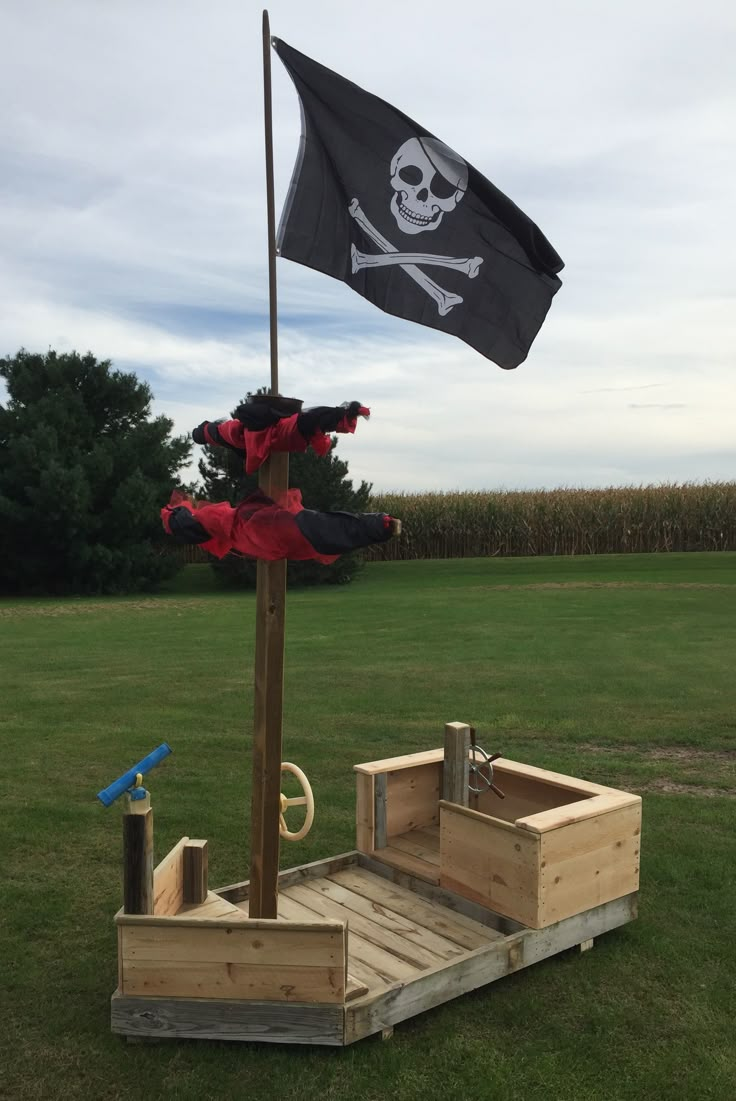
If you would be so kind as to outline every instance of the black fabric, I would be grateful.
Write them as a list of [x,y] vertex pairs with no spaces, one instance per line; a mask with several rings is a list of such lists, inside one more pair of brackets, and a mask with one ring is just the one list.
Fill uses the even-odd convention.
[[301,411],[302,403],[300,399],[285,398],[278,395],[254,395],[250,400],[240,405],[235,412],[235,418],[241,422],[248,431],[260,431],[273,425],[283,418],[291,416]]
[[[540,230],[518,207],[482,175],[399,110],[276,39],[275,48],[295,84],[302,105],[303,137],[279,231],[279,255],[338,278],[384,311],[441,330],[458,337],[506,370],[523,362],[561,283],[557,275],[564,263]],[[388,252],[430,255],[440,259],[481,260],[474,278],[455,267],[425,263],[410,270],[421,279],[430,279],[440,290],[429,292],[398,264],[366,266],[352,255],[355,249],[370,256],[384,256]],[[384,249],[348,211],[356,199],[366,219],[389,247]],[[408,141],[413,151],[397,157]]]
[[296,523],[305,537],[318,553],[329,555],[333,554],[338,555],[348,551],[388,540],[391,535],[390,530],[384,525],[384,514],[378,513],[354,514],[340,511],[328,512],[320,512],[304,509],[295,516]]
[[199,544],[207,541],[212,537],[186,507],[179,506],[170,510],[168,523],[171,536],[180,544]]
[[357,416],[361,406],[361,402],[351,402],[335,407],[328,407],[320,406],[311,408],[300,414],[297,420],[297,427],[304,438],[309,441],[316,431],[320,430],[325,433],[334,432],[341,421],[347,416]]

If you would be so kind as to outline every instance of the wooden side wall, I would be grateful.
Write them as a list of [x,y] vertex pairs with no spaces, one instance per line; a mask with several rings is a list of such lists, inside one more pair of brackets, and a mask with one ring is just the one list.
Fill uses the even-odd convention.
[[499,819],[494,819],[473,810],[442,801],[440,805],[440,886],[457,893],[532,928],[539,928],[540,837],[523,831]]
[[185,836],[173,848],[154,870],[154,916],[176,915],[183,904],[184,894],[184,849],[190,838]]
[[123,995],[183,998],[213,998],[342,1005],[345,997],[347,944],[347,929],[342,922],[297,923],[273,920],[199,921],[180,918],[131,921],[124,915],[117,917],[120,934],[120,990]]
[[388,839],[401,835],[411,830],[439,824],[439,805],[442,777],[442,763],[431,763],[397,771],[389,771],[387,776],[386,831]]

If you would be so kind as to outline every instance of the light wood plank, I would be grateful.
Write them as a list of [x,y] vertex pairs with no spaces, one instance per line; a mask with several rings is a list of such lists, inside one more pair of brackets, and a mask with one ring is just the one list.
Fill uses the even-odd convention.
[[224,962],[220,963],[172,960],[135,961],[123,959],[125,993],[132,996],[154,995],[172,997],[243,999],[329,1003],[344,1003],[345,973],[343,964],[337,967],[255,966]]
[[575,804],[556,808],[517,819],[516,826],[534,833],[542,834],[576,824],[585,822],[589,819],[607,815],[611,812],[631,807],[641,807],[641,797],[623,792],[617,792],[610,794],[595,796]]
[[540,890],[542,923],[546,925],[556,922],[637,890],[639,883],[639,837],[635,836],[617,841],[607,846],[547,866],[543,869]]
[[434,865],[439,869],[440,863],[439,845],[431,848],[419,841],[416,836],[419,831],[413,830],[403,835],[392,837],[391,842],[391,848],[411,855],[429,864]]
[[[312,862],[285,870],[279,874],[278,887],[282,890],[294,883],[302,882],[307,879],[326,875],[335,870],[355,865],[359,854],[355,849],[346,853]],[[216,889],[216,893],[232,903],[236,904],[250,896],[250,881],[244,881]]]
[[641,831],[642,805],[640,797],[636,797],[636,803],[602,814],[598,817],[569,824],[564,827],[543,833],[541,848],[543,867],[548,867],[560,861],[564,861],[609,846],[617,841],[640,837]]
[[[401,936],[384,928],[377,922],[352,912],[347,923],[350,933],[358,933],[361,937],[419,969],[430,967],[439,961],[437,954],[415,944]],[[304,902],[325,917],[335,919],[339,916],[345,917],[345,909],[322,895],[312,882],[304,885],[296,886],[289,889],[289,896]]]
[[444,742],[444,755],[442,789],[442,798],[447,801],[467,806],[469,797],[469,768],[470,728],[467,724],[453,722],[445,725]]
[[440,868],[392,846],[376,851],[375,856],[385,863],[397,869],[420,879],[424,879],[428,882],[438,884],[440,877]]
[[160,1039],[200,1039],[339,1046],[343,1045],[344,1011],[341,1005],[303,1005],[272,1002],[145,997],[128,997],[116,992],[111,1001],[111,1022],[113,1034],[140,1037],[151,1036]]
[[[393,837],[404,834],[410,830],[439,823],[439,804],[442,764],[431,764],[395,771],[390,771],[387,775],[387,802],[386,821],[387,837],[390,842]],[[376,848],[381,848],[377,841]]]
[[356,871],[347,870],[335,873],[330,879],[380,906],[402,915],[467,950],[473,950],[501,936],[499,932],[456,912],[449,911],[439,903],[432,904],[408,890],[381,878],[365,870],[361,869]]
[[413,830],[411,836],[424,845],[431,851],[435,851],[439,853],[440,847],[440,831],[439,822],[437,824]]
[[206,899],[202,904],[183,904],[179,911],[179,916],[192,918],[211,919],[224,918],[238,920],[245,920],[245,915],[233,904],[228,902],[213,892],[208,892]]
[[338,967],[344,962],[344,929],[338,926],[332,931],[316,930],[308,933],[300,922],[295,932],[287,921],[272,930],[252,929],[247,920],[233,927],[216,928],[204,926],[190,928],[140,925],[123,927],[122,953],[124,961],[178,961],[185,966],[189,960],[199,963],[229,963],[258,966],[285,964],[289,966]]
[[554,772],[501,757],[494,764],[494,773],[499,772],[499,786],[503,789],[502,778],[503,774],[512,775],[527,779],[533,780],[582,795],[595,795],[617,793],[615,789]]
[[456,944],[386,906],[373,900],[364,898],[360,893],[352,890],[332,880],[325,879],[314,882],[313,889],[318,890],[323,896],[340,905],[349,913],[348,922],[352,921],[352,913],[364,916],[373,921],[378,921],[382,928],[396,933],[402,937],[419,945],[440,958],[451,959],[461,955],[463,950]]
[[444,748],[426,751],[355,765],[354,771],[370,775],[420,766],[442,763],[444,756]]
[[348,1002],[369,992],[369,986],[364,982],[357,979],[354,974],[348,973],[345,990],[345,1001]]
[[[381,988],[393,982],[413,978],[418,972],[417,968],[358,935],[354,930],[350,928],[348,939],[348,967],[355,975],[368,983],[370,989]],[[280,905],[284,913],[293,918],[304,917],[308,914],[318,917],[317,913],[304,904],[283,894],[280,900]],[[370,974],[371,981],[367,982]]]
[[177,915],[183,901],[183,850],[190,837],[186,836],[179,841],[157,866],[154,871],[154,916]]

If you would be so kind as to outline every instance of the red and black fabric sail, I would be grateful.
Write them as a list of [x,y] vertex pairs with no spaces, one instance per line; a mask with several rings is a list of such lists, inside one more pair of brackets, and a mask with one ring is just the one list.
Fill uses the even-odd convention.
[[407,115],[275,38],[272,44],[295,84],[302,110],[302,139],[278,234],[278,254],[341,280],[385,312],[455,335],[506,370],[524,361],[561,283],[562,259],[532,220],[468,162]]
[[320,406],[301,411],[301,400],[268,395],[255,397],[239,406],[233,419],[216,421],[204,421],[193,430],[192,437],[198,444],[226,447],[238,453],[244,461],[246,473],[255,473],[272,452],[304,452],[310,447],[320,456],[327,454],[333,443],[328,433],[355,433],[358,417],[368,418],[371,411],[357,400],[334,407]]
[[326,565],[333,563],[342,554],[355,549],[386,541],[396,532],[396,521],[382,513],[323,512],[305,509],[302,504],[300,490],[291,489],[278,503],[258,490],[234,507],[228,503],[198,503],[178,489],[174,492],[168,504],[160,511],[164,528],[179,544],[196,544],[220,559],[231,552],[250,557],[270,561],[286,558],[295,561],[314,560]]

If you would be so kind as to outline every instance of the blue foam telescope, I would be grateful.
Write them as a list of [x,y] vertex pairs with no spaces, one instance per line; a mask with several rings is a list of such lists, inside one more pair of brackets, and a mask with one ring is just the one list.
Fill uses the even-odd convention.
[[133,789],[145,795],[145,790],[141,788],[135,788],[137,774],[144,775],[171,754],[172,750],[167,743],[163,743],[121,776],[109,786],[98,793],[97,797],[105,806],[109,806],[118,798],[127,791]]

